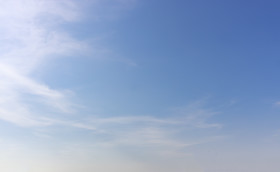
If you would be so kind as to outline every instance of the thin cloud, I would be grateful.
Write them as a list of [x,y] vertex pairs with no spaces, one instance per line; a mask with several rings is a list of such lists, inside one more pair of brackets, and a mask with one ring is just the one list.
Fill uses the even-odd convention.
[[[70,35],[67,30],[61,28],[60,24],[77,22],[84,19],[82,12],[84,7],[83,1],[65,0],[55,1],[57,0],[14,0],[10,1],[0,1],[0,44],[1,48],[0,53],[0,76],[1,80],[0,93],[2,101],[0,101],[0,119],[8,121],[23,126],[31,126],[41,124],[41,121],[37,121],[38,118],[42,118],[51,110],[55,110],[61,113],[75,113],[75,108],[70,98],[72,93],[70,90],[58,90],[51,88],[47,83],[39,82],[31,77],[39,70],[45,67],[46,62],[51,59],[74,55],[83,52],[92,52],[89,47],[86,41],[79,40]],[[132,5],[135,1],[127,0],[112,0],[112,4],[115,4],[117,8],[127,8]],[[95,10],[104,5],[101,1],[89,1]],[[39,113],[39,108],[35,109],[34,105],[47,107]],[[27,97],[32,97],[32,104],[26,101]],[[99,11],[100,14],[93,13],[96,17],[104,15]],[[15,114],[23,110],[25,113]],[[19,120],[21,115],[24,120]]]
[[[56,25],[65,22],[72,22],[79,19],[78,6],[72,1],[65,1],[27,0],[14,0],[10,1],[1,1],[0,20],[1,47],[4,47],[0,52],[0,74],[1,80],[0,93],[2,101],[0,103],[0,119],[22,126],[43,126],[51,122],[40,119],[47,112],[41,112],[41,116],[33,112],[36,104],[41,104],[57,110],[63,113],[71,113],[72,109],[71,104],[68,100],[68,94],[64,91],[52,89],[45,83],[40,83],[31,77],[34,72],[43,65],[45,61],[51,58],[68,55],[81,50],[85,47],[84,43],[76,40],[65,32],[56,30]],[[26,101],[27,97],[33,97],[32,104]]]
[[[190,132],[194,132],[203,130],[207,131],[220,129],[222,125],[218,123],[208,123],[207,120],[218,112],[203,108],[202,104],[198,105],[194,103],[186,107],[177,108],[175,115],[174,110],[171,116],[167,117],[145,116],[130,116],[106,117],[97,116],[88,118],[88,119],[77,122],[70,122],[63,124],[67,126],[87,130],[92,132],[92,138],[94,138],[94,144],[103,147],[111,147],[115,148],[130,147],[137,147],[137,149],[153,152],[158,155],[163,153],[168,149],[170,154],[177,155],[181,154],[189,147],[219,140],[225,137],[216,134],[206,136],[202,133],[198,134],[194,136],[190,136]],[[189,135],[185,137],[184,135]]]

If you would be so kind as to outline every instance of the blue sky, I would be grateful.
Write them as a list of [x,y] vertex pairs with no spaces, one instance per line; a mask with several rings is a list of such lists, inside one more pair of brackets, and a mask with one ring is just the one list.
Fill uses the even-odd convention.
[[274,0],[262,1],[250,0],[222,1],[190,0],[186,1],[124,0],[59,0],[13,0],[0,2],[0,71],[0,169],[7,172],[74,172],[78,171],[123,172],[185,171],[202,172],[236,171],[241,172],[265,172],[279,170],[280,140],[279,114],[280,110],[279,75],[279,46],[280,38],[279,9],[280,3]]

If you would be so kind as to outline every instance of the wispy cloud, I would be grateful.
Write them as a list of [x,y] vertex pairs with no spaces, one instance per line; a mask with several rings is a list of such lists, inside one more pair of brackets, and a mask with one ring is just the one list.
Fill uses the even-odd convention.
[[280,101],[278,101],[276,102],[275,103],[276,106],[280,106]]
[[45,121],[44,116],[49,112],[44,110],[39,113],[37,106],[44,106],[62,113],[70,113],[74,112],[73,104],[69,99],[71,91],[67,90],[58,90],[50,87],[47,83],[39,82],[32,77],[36,72],[42,68],[46,68],[46,61],[67,56],[72,56],[76,53],[92,51],[88,49],[88,44],[84,41],[79,40],[70,35],[68,31],[62,28],[60,24],[78,22],[86,17],[82,14],[86,4],[90,4],[94,10],[91,17],[99,18],[106,14],[98,9],[108,3],[111,6],[103,9],[115,9],[128,8],[132,7],[135,2],[134,0],[113,0],[106,2],[97,0],[91,1],[57,0],[13,0],[9,1],[0,1],[0,44],[1,48],[0,53],[0,94],[1,98],[0,105],[0,119],[8,121],[21,126],[28,126],[50,124],[49,120]]
[[[0,94],[1,98],[0,105],[0,119],[8,121],[23,126],[45,125],[51,123],[42,118],[38,113],[35,114],[32,109],[36,103],[42,104],[58,110],[64,113],[69,113],[72,104],[68,102],[66,92],[52,89],[46,83],[41,83],[32,78],[32,74],[42,67],[45,61],[51,58],[68,55],[77,51],[81,50],[86,47],[84,43],[76,40],[65,32],[55,29],[58,24],[65,22],[72,22],[79,19],[79,15],[78,6],[72,1],[60,0],[62,1],[28,0],[14,0],[10,1],[1,1],[0,20],[1,47],[0,54],[0,75],[1,79]],[[25,100],[32,97],[33,105]],[[39,114],[43,115],[44,111]]]
[[[107,117],[97,116],[88,118],[83,120],[81,119],[77,122],[70,121],[63,124],[68,126],[82,129],[92,131],[92,138],[94,138],[94,144],[103,147],[113,147],[117,148],[128,147],[137,147],[138,150],[142,150],[143,147],[145,151],[153,152],[158,155],[166,153],[177,155],[181,155],[186,154],[185,149],[195,145],[203,144],[219,140],[225,136],[220,135],[218,131],[222,126],[220,123],[210,123],[206,122],[214,115],[218,113],[217,112],[204,108],[201,103],[199,105],[197,102],[188,106],[174,109],[170,115],[166,117],[154,116],[129,116]],[[216,130],[215,134],[205,135],[203,131],[211,131]],[[167,153],[166,150],[170,150]]]

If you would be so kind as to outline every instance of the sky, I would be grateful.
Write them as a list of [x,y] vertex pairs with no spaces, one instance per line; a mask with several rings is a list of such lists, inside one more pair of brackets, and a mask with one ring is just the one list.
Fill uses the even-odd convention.
[[90,172],[94,171],[105,172],[172,172],[275,172],[279,170],[280,148],[280,82],[278,78],[280,71],[280,31],[279,14],[280,2],[273,0],[237,0],[233,1],[225,0],[173,0],[78,0],[0,0],[0,170],[7,172]]

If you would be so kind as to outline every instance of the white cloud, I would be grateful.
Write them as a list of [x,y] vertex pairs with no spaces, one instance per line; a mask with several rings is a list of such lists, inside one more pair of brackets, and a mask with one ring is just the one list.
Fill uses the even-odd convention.
[[[0,118],[4,120],[25,126],[36,124],[41,124],[36,118],[42,118],[48,112],[43,111],[35,113],[31,111],[35,109],[34,105],[47,106],[62,113],[70,113],[74,111],[72,104],[68,99],[70,90],[56,90],[50,87],[45,83],[36,81],[32,76],[40,69],[45,67],[45,62],[51,59],[67,56],[73,56],[77,52],[85,52],[90,51],[86,42],[81,41],[74,38],[65,30],[59,26],[64,23],[75,22],[83,19],[83,9],[89,3],[96,12],[91,13],[97,17],[105,15],[98,9],[108,3],[97,0],[92,1],[56,0],[14,0],[8,1],[0,0],[0,85],[0,94],[1,98],[0,105]],[[131,7],[136,2],[133,0],[112,0],[107,2],[117,6],[111,5],[108,9],[118,9]],[[26,101],[25,99],[32,96],[32,103]],[[38,114],[42,115],[39,117]]]
[[50,0],[13,0],[9,1],[0,1],[0,45],[2,48],[0,52],[0,77],[1,81],[0,92],[1,99],[0,104],[0,119],[8,121],[23,126],[44,125],[49,123],[49,121],[39,120],[45,112],[41,113],[41,117],[32,111],[33,105],[24,100],[33,96],[33,103],[44,104],[67,114],[71,108],[71,104],[67,100],[67,94],[63,91],[51,89],[48,85],[38,82],[31,77],[34,72],[44,64],[44,62],[50,58],[67,55],[84,48],[85,44],[76,40],[66,33],[55,29],[56,25],[63,22],[71,22],[79,19],[78,7],[73,1],[65,0],[58,1]]

